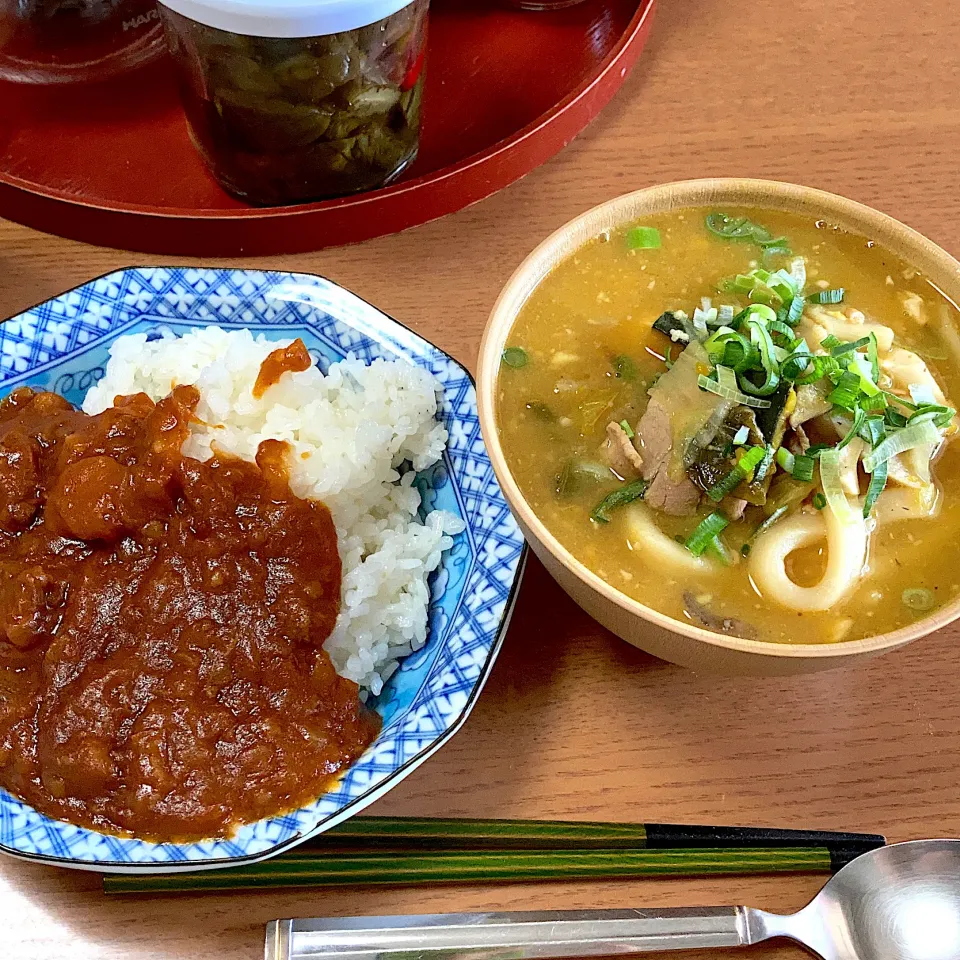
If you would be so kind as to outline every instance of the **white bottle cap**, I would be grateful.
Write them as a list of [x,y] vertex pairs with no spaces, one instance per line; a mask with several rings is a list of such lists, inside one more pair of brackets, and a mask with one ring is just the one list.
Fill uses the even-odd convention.
[[390,16],[408,5],[413,0],[161,0],[162,5],[185,17],[205,25],[238,34],[274,38],[297,38],[327,35],[360,28]]

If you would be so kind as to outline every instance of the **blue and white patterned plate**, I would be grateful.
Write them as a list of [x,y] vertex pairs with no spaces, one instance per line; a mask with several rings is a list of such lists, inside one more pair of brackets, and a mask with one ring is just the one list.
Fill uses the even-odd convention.
[[0,850],[20,857],[104,872],[169,872],[247,863],[273,855],[352,816],[386,792],[432,754],[462,725],[480,692],[498,651],[522,570],[524,542],[497,484],[479,429],[474,387],[468,372],[452,358],[362,300],[329,281],[309,275],[237,270],[147,268],[118,271],[54,298],[0,325],[0,395],[22,384],[59,392],[76,404],[103,372],[110,344],[118,335],[169,328],[175,332],[202,325],[249,329],[275,339],[300,336],[322,365],[351,353],[369,361],[377,357],[403,359],[429,369],[444,387],[439,412],[450,433],[444,460],[417,478],[426,506],[456,512],[467,524],[432,579],[428,642],[424,648],[406,658],[374,703],[384,720],[381,735],[331,792],[297,812],[245,826],[232,839],[188,844],[158,844],[104,835],[47,818],[0,789]]

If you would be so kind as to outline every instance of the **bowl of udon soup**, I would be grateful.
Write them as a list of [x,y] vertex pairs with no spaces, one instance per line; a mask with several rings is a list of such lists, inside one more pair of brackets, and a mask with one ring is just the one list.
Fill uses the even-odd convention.
[[960,396],[960,264],[932,242],[887,215],[840,197],[800,186],[756,180],[697,180],[649,188],[606,202],[558,230],[530,255],[509,281],[493,309],[480,350],[480,419],[499,481],[531,546],[559,583],[586,611],[616,634],[658,657],[696,668],[760,674],[810,672],[901,646],[954,620],[960,613],[960,453],[955,412]]

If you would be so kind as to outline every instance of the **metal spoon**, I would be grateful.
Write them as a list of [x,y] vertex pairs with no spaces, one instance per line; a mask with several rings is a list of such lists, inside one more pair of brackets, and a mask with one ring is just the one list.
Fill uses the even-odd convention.
[[519,960],[567,957],[611,956],[618,954],[748,945],[779,937],[795,940],[825,960],[958,960],[960,956],[960,840],[928,840],[895,844],[865,853],[840,870],[805,908],[790,916],[782,916],[747,907],[466,914],[272,921],[267,928],[265,960]]

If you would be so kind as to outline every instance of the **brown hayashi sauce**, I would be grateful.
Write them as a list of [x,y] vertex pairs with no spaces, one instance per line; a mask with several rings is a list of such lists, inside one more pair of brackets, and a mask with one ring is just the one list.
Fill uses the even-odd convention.
[[357,685],[338,676],[322,646],[339,614],[341,576],[336,530],[324,504],[294,497],[288,485],[283,442],[262,442],[255,464],[220,455],[203,463],[179,453],[199,396],[194,387],[179,387],[156,405],[144,394],[117,399],[115,406],[94,417],[78,411],[59,395],[20,388],[0,403],[0,784],[47,815],[98,830],[157,840],[191,840],[228,835],[236,825],[297,808],[322,794],[376,737],[381,720],[360,703]]

